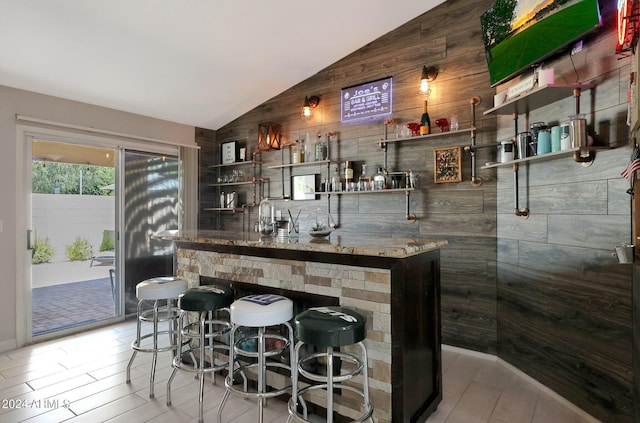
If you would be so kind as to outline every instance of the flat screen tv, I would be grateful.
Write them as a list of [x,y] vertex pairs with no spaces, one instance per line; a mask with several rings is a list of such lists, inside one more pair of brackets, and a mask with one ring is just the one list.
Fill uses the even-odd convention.
[[601,21],[598,0],[496,0],[493,6],[481,16],[481,24],[487,62],[492,86],[505,82],[531,66],[538,64],[570,46],[601,25]]

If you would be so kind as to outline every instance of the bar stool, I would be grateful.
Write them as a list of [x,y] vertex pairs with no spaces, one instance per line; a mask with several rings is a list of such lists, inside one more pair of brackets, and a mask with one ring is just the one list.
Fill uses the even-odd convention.
[[[188,286],[187,280],[175,277],[155,277],[141,282],[136,285],[136,295],[139,300],[137,308],[137,333],[136,338],[132,343],[133,353],[127,367],[126,383],[130,383],[130,373],[131,367],[138,352],[153,353],[152,366],[150,377],[150,389],[149,398],[154,398],[154,380],[158,352],[171,351],[175,354],[176,348],[176,322],[179,315],[179,310],[173,303],[180,294],[187,290]],[[144,322],[153,322],[153,331],[142,335],[140,326]],[[160,346],[158,341],[159,335],[168,335],[168,341]],[[158,330],[158,322],[168,322],[168,330]],[[152,346],[143,346],[143,341],[148,338],[153,338]],[[144,305],[152,300],[153,304],[151,309],[144,309]],[[160,301],[166,301],[166,305],[160,305]]]
[[[293,304],[291,300],[280,295],[262,294],[243,297],[233,302],[230,308],[230,317],[233,328],[230,333],[230,350],[228,366],[228,373],[225,379],[226,390],[218,410],[217,422],[221,423],[223,409],[231,393],[247,398],[256,398],[258,402],[258,422],[262,423],[264,418],[264,399],[281,395],[291,389],[291,384],[267,391],[266,375],[269,368],[280,368],[292,373],[293,353],[293,330],[289,322],[293,316]],[[248,369],[254,369],[257,373],[257,386],[255,390],[248,390],[245,382],[243,390],[234,383],[234,376],[240,372],[243,376]],[[289,348],[289,363],[266,359],[279,355]],[[282,325],[286,327],[286,337],[272,331],[267,332],[267,327]],[[240,336],[236,334],[246,330],[250,331]],[[244,356],[244,364],[238,361]]]
[[[234,291],[228,288],[213,286],[202,286],[190,289],[178,297],[178,306],[180,310],[178,338],[177,342],[178,350],[173,360],[173,370],[167,384],[167,406],[171,406],[171,384],[178,370],[182,370],[196,373],[199,380],[199,423],[203,423],[204,379],[206,374],[211,374],[213,384],[215,384],[215,373],[229,367],[227,362],[216,365],[214,353],[216,349],[223,350],[228,354],[229,348],[220,338],[231,330],[231,325],[228,321],[216,318],[216,314],[221,311],[229,312],[229,307],[234,299]],[[191,312],[198,312],[198,321],[190,321]],[[209,351],[209,363],[206,362],[206,354],[207,344]],[[192,340],[198,340],[198,346],[194,347]],[[196,359],[194,352],[198,352],[198,359]]]
[[[309,422],[305,402],[301,395],[313,390],[326,389],[326,397],[327,423],[333,423],[333,397],[334,389],[342,389],[354,392],[363,397],[364,414],[356,422],[372,421],[373,406],[370,401],[369,394],[366,347],[362,341],[366,338],[366,318],[356,311],[343,307],[329,306],[309,309],[297,315],[294,322],[298,340],[294,350],[295,367],[292,373],[292,395],[288,405],[289,413],[288,421]],[[304,345],[326,348],[326,352],[316,352],[302,357],[300,351]],[[360,356],[347,352],[337,352],[333,349],[352,345],[360,348]],[[340,360],[343,367],[346,362],[350,365],[347,369],[343,368],[338,374],[334,374],[334,359]],[[362,373],[362,389],[346,383],[354,378]],[[314,373],[310,369],[326,359],[326,366],[318,366],[326,371],[321,374],[319,370]],[[301,389],[298,388],[298,382],[301,376],[306,378],[311,383]],[[299,411],[299,404],[302,409],[302,415]]]

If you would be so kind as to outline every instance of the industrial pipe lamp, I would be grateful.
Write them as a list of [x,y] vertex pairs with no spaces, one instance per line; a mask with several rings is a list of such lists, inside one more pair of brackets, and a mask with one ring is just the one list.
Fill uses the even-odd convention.
[[307,120],[311,119],[312,115],[312,109],[316,108],[320,100],[319,97],[314,95],[315,96],[305,96],[305,99],[302,111],[302,119]]
[[425,95],[429,95],[431,91],[430,87],[430,83],[436,79],[438,75],[438,70],[435,66],[426,67],[428,66],[423,66],[421,79],[420,86],[419,90],[421,94]]

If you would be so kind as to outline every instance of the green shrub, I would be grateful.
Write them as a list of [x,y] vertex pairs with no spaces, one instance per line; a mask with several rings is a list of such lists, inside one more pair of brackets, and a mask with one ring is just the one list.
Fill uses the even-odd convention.
[[99,251],[101,252],[106,251],[114,250],[115,248],[115,243],[111,231],[104,231],[102,240]]
[[66,248],[67,257],[73,261],[88,260],[92,255],[92,250],[91,246],[87,240],[79,237],[76,237],[75,241],[71,245],[67,245]]
[[50,262],[52,258],[55,253],[55,250],[47,237],[43,240],[36,240],[33,247],[32,264],[37,264]]

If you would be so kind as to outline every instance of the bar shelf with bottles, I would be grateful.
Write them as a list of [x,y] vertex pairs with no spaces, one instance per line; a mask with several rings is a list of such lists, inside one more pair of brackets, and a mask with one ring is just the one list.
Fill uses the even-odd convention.
[[445,136],[464,134],[465,132],[469,133],[473,133],[476,128],[470,127],[471,128],[466,128],[454,130],[450,130],[443,132],[434,132],[429,134],[412,136],[406,137],[402,137],[387,139],[380,142],[390,143],[405,142],[416,141],[420,141],[432,138],[447,137]]
[[351,191],[316,191],[315,194],[318,195],[329,195],[333,194],[338,195],[360,195],[375,194],[396,193],[401,192],[414,191],[416,188],[391,188],[379,190],[365,190],[361,191],[357,190]]
[[[331,197],[332,194],[337,196],[348,195],[391,194],[405,193],[405,209],[406,219],[413,222],[418,219],[415,214],[410,213],[410,192],[415,190],[416,180],[411,177],[412,174],[408,171],[391,172],[383,171],[382,167],[378,167],[378,173],[374,173],[372,177],[366,173],[366,164],[362,164],[363,168],[362,174],[356,177],[351,172],[351,178],[342,179],[338,168],[336,166],[333,178],[326,178],[323,184],[323,189],[314,192],[315,195],[327,197],[328,205],[330,211]],[[349,160],[344,163],[354,163]],[[387,184],[391,185],[390,189]]]
[[275,165],[271,165],[266,168],[270,169],[293,168],[300,167],[304,167],[318,165],[325,165],[333,163],[335,163],[329,160],[321,160],[317,161],[313,161],[298,163],[292,163]]
[[[208,165],[207,169],[215,170],[216,174],[216,181],[206,185],[216,189],[216,198],[220,198],[220,207],[209,207],[203,208],[204,211],[227,212],[235,212],[239,210],[243,210],[256,206],[257,190],[257,186],[264,181],[259,176],[259,166],[263,163],[259,160],[256,160],[256,156],[253,156],[252,160],[240,161],[225,163]],[[253,186],[253,192],[249,194],[253,197],[250,203],[239,206],[228,207],[226,196],[224,202],[221,198],[223,193],[220,188],[229,187],[234,187]],[[251,173],[248,177],[235,168],[249,167],[253,167]],[[222,174],[225,169],[232,169],[231,182]],[[237,192],[233,196],[233,201],[237,202]]]

